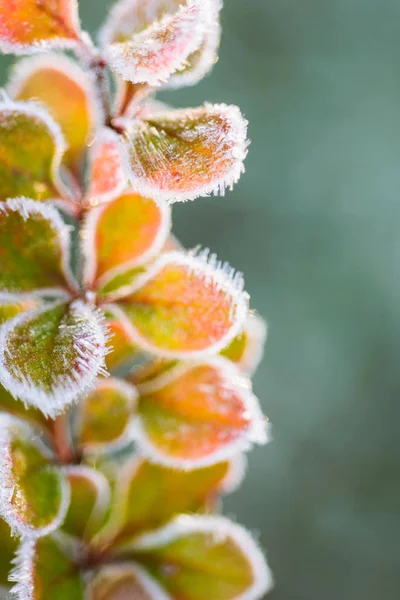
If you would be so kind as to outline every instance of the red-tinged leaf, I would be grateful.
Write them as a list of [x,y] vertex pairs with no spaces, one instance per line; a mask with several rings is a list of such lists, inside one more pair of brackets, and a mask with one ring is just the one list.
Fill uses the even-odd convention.
[[15,532],[21,535],[41,536],[58,528],[62,522],[67,512],[69,501],[69,488],[62,472],[51,464],[52,455],[38,436],[38,432],[30,428],[22,421],[2,413],[0,421],[0,436],[2,452],[0,459],[0,509],[1,515],[9,524]]
[[[113,7],[101,32],[100,41],[105,47],[115,42],[123,43],[135,38],[136,35],[167,16],[174,16],[183,4],[182,0],[148,0],[144,3],[140,0],[120,0]],[[217,59],[217,54],[220,38],[219,14],[222,4],[220,0],[202,0],[205,22],[200,44],[197,50],[188,56],[184,67],[173,74],[166,85],[174,88],[197,83],[211,68]]]
[[0,277],[0,293],[7,294],[42,294],[48,296],[63,296],[68,295],[67,287],[76,291],[77,285],[69,268],[70,252],[70,241],[68,228],[63,222],[59,214],[55,208],[24,198],[20,198],[0,203],[0,260],[1,264]]
[[11,80],[8,90],[11,96],[19,100],[37,100],[46,105],[49,111],[60,126],[68,145],[65,155],[65,163],[77,173],[80,169],[81,163],[89,141],[93,134],[101,113],[100,104],[95,95],[90,77],[77,63],[62,55],[52,54],[40,56],[30,57],[19,62],[12,73]]
[[0,328],[0,381],[13,396],[19,398],[29,405],[39,408],[45,415],[53,418],[92,386],[103,369],[106,341],[102,316],[79,299],[69,304],[55,303],[19,315]]
[[43,108],[31,102],[18,102],[2,101],[0,105],[0,175],[1,187],[0,200],[24,196],[42,201],[59,197],[60,190],[65,195],[66,191],[59,175],[59,167],[66,148],[64,138],[58,125]]
[[147,83],[153,86],[157,86],[166,81],[175,71],[185,68],[188,57],[198,50],[204,39],[208,21],[208,7],[204,0],[187,0],[185,4],[181,5],[176,13],[172,15],[167,14],[159,21],[134,36],[131,40],[119,43],[113,43],[108,49],[108,53],[110,65],[123,79],[136,83]]
[[71,498],[68,511],[62,526],[63,531],[79,539],[89,540],[103,522],[110,505],[111,494],[109,484],[106,478],[98,471],[83,465],[69,467],[66,471],[71,491]]
[[252,375],[257,368],[262,358],[267,335],[267,326],[264,320],[256,313],[250,311],[243,330],[221,354],[238,365],[243,372]]
[[87,194],[87,203],[92,207],[108,202],[116,198],[127,186],[128,181],[125,173],[124,162],[124,158],[122,154],[122,148],[118,135],[110,129],[104,128],[98,135],[93,145],[90,150],[89,184]]
[[87,258],[87,264],[85,279],[91,287],[96,287],[102,294],[117,297],[124,294],[125,286],[132,283],[129,274],[132,270],[139,273],[137,269],[154,257],[161,251],[166,242],[170,229],[170,208],[165,202],[143,197],[130,190],[103,207],[91,211],[86,221],[84,247],[84,251]]
[[247,123],[237,107],[224,105],[206,105],[196,109],[187,109],[155,114],[149,119],[135,122],[127,146],[128,155],[134,187],[143,195],[163,197],[171,201],[189,200],[214,193],[223,195],[226,188],[231,188],[238,180],[244,169],[243,162],[247,154]]
[[126,330],[125,323],[112,313],[112,310],[105,306],[106,312],[106,320],[105,324],[109,334],[109,339],[107,344],[108,352],[105,359],[107,370],[113,372],[123,367],[132,361],[138,351],[136,347],[132,342],[130,333]]
[[96,546],[101,546],[112,543],[120,546],[134,538],[139,532],[156,528],[161,526],[180,513],[193,513],[202,510],[215,500],[215,497],[225,491],[227,482],[231,480],[232,466],[229,462],[225,462],[187,472],[156,465],[139,458],[134,458],[125,465],[118,474],[112,511],[108,522],[95,541]]
[[239,372],[228,360],[216,358],[207,362],[192,364],[181,364],[162,374],[158,377],[139,386],[140,399],[139,408],[139,416],[135,424],[135,431],[139,447],[151,460],[174,467],[186,469],[212,464],[224,460],[250,448],[252,443],[266,443],[265,420],[256,399],[249,388],[249,382],[241,377]]
[[172,600],[152,577],[141,567],[137,564],[131,563],[123,563],[119,564],[106,566],[97,571],[89,582],[87,590],[87,600]]
[[80,31],[77,4],[77,0],[0,0],[0,51],[5,52],[11,52],[17,54],[21,54],[27,51],[42,51],[51,47],[68,47],[77,43],[80,35]]
[[258,600],[273,586],[272,576],[262,553],[249,533],[242,527],[222,517],[200,516],[180,516],[161,529],[141,536],[131,547],[133,557],[138,553],[144,564],[149,565],[150,574],[156,579],[173,599],[198,600]]
[[99,450],[116,449],[127,441],[130,426],[136,410],[137,392],[133,386],[121,380],[112,378],[99,381],[96,387],[79,405],[78,430],[77,436],[81,447],[84,452],[94,452]]
[[175,252],[162,254],[153,264],[147,272],[137,278],[135,283],[136,289],[119,303],[119,308],[113,308],[129,328],[134,343],[145,350],[169,358],[196,358],[218,352],[228,344],[242,327],[247,314],[247,297],[242,290],[243,283],[240,276],[233,277],[232,272],[209,264],[204,259]]
[[78,560],[74,561],[67,552],[63,550],[59,542],[54,537],[48,536],[37,540],[27,539],[23,541],[19,548],[15,561],[15,568],[10,577],[10,581],[17,582],[12,591],[19,600],[84,600],[83,582],[80,572],[80,565]]

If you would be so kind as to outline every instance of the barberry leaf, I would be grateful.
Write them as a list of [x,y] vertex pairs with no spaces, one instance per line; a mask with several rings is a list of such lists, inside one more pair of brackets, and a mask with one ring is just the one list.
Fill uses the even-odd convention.
[[106,205],[91,211],[87,217],[85,229],[84,252],[87,258],[87,266],[84,280],[90,285],[100,290],[105,289],[104,295],[108,290],[113,289],[112,297],[123,295],[127,285],[131,283],[130,273],[151,259],[160,252],[167,240],[170,230],[170,208],[165,202],[143,197],[130,190]]
[[226,482],[231,474],[231,465],[228,461],[188,472],[168,468],[154,464],[140,458],[136,457],[127,463],[118,474],[115,493],[115,497],[109,523],[99,535],[98,540],[113,539],[114,545],[123,545],[136,536],[139,532],[160,527],[178,514],[183,513],[196,512],[201,510],[219,494],[224,491]]
[[117,197],[127,186],[128,182],[125,171],[124,158],[118,135],[109,128],[103,128],[97,135],[96,139],[90,150],[89,156],[90,160],[89,177],[89,183],[87,193],[87,201],[89,206],[93,207],[110,201]]
[[99,381],[96,387],[79,405],[77,426],[79,443],[84,452],[92,452],[103,449],[104,450],[117,448],[128,439],[129,427],[136,410],[137,392],[133,386],[119,379],[104,379]]
[[243,372],[252,375],[256,370],[262,358],[267,337],[267,326],[264,320],[256,313],[250,312],[243,330],[221,354],[238,365]]
[[111,372],[115,371],[127,364],[137,353],[137,348],[132,342],[131,336],[125,325],[125,320],[121,321],[107,306],[105,308],[104,306],[106,319],[105,324],[109,334],[109,339],[107,345],[109,351],[105,358],[107,370]]
[[13,0],[12,4],[9,0],[0,0],[0,51],[21,54],[30,51],[42,51],[51,47],[70,47],[78,42],[80,35],[80,30],[77,5],[77,0]]
[[[100,38],[101,43],[105,47],[116,42],[121,43],[128,42],[155,23],[159,22],[167,16],[174,17],[183,3],[182,0],[128,0],[121,0],[114,5],[104,26],[101,31]],[[176,88],[185,85],[192,85],[198,82],[211,68],[216,61],[220,37],[219,13],[223,3],[219,0],[202,0],[204,22],[202,28],[197,31],[201,36],[201,43],[193,53],[188,55],[184,66],[173,73],[166,83],[166,86]]]
[[131,40],[119,43],[113,43],[108,49],[109,65],[124,79],[136,83],[146,83],[152,86],[157,86],[166,81],[176,71],[184,68],[189,56],[198,50],[204,39],[208,18],[208,5],[204,0],[188,0],[179,7],[177,12],[171,15],[167,14],[159,21],[154,22],[151,26],[134,36]]
[[81,162],[88,143],[94,133],[95,128],[101,114],[100,104],[95,95],[90,75],[83,70],[77,63],[63,55],[54,54],[26,58],[19,62],[12,73],[8,91],[10,95],[18,100],[37,100],[44,104],[60,126],[68,145],[65,155],[65,163],[72,168],[75,172],[79,171]]
[[28,299],[12,298],[7,296],[7,300],[0,300],[0,325],[11,319],[19,314],[28,310],[35,307],[35,303],[32,299]]
[[122,563],[120,564],[110,565],[103,567],[98,571],[94,575],[88,584],[86,600],[173,600],[147,572],[137,564],[133,563]]
[[2,451],[0,459],[0,509],[1,515],[9,524],[15,533],[22,535],[42,536],[58,528],[66,515],[69,503],[69,488],[62,471],[51,464],[52,455],[39,437],[36,431],[28,426],[22,421],[8,415],[2,414],[0,418],[0,438]]
[[231,188],[238,180],[244,169],[243,162],[247,153],[247,123],[236,106],[207,105],[194,109],[185,109],[154,114],[150,119],[134,121],[127,145],[128,158],[132,174],[132,184],[143,196],[158,196],[173,201],[189,200],[214,193],[223,195],[227,187]]
[[84,600],[83,582],[81,577],[79,562],[75,561],[66,553],[62,549],[60,544],[55,537],[47,536],[36,540],[28,539],[23,540],[19,548],[14,562],[15,568],[11,574],[10,581],[17,582],[12,591],[18,600]]
[[103,522],[105,515],[109,508],[111,494],[109,484],[107,480],[101,472],[83,465],[68,467],[66,471],[71,491],[71,498],[68,511],[63,523],[62,530],[70,535],[80,539],[90,539],[94,533]]
[[[142,536],[131,545],[140,555],[145,563],[149,561],[151,575],[156,579],[172,598],[190,600],[255,600],[262,597],[272,586],[272,577],[262,553],[249,533],[242,527],[222,517],[202,516],[184,516],[178,517],[161,529]],[[172,565],[179,565],[179,568],[168,568]]]
[[0,203],[0,293],[7,294],[27,294],[38,293],[48,296],[68,296],[67,288],[77,289],[77,285],[69,268],[70,252],[70,244],[69,231],[55,208],[24,198],[19,198]]
[[45,109],[31,102],[20,102],[2,101],[0,107],[0,200],[22,196],[28,197],[42,201],[53,198],[58,198],[60,191],[65,192],[64,186],[60,179],[59,168],[66,146],[61,130],[57,124]]
[[176,252],[170,252],[161,255],[144,274],[136,278],[135,284],[136,290],[119,302],[119,306],[113,308],[129,328],[133,341],[137,346],[157,355],[169,358],[196,358],[218,352],[228,344],[242,327],[247,314],[247,295],[242,292],[243,282],[241,276],[233,276],[232,271],[209,264],[200,257],[195,257]]
[[267,441],[265,427],[265,422],[257,400],[249,388],[249,382],[241,377],[239,371],[228,361],[222,358],[215,358],[209,361],[193,364],[180,364],[157,378],[139,387],[140,396],[139,411],[134,430],[140,448],[152,461],[178,468],[189,469],[199,466],[212,464],[231,457],[238,453],[249,449],[252,443],[263,443]]
[[102,317],[97,311],[79,299],[68,304],[54,303],[22,314],[4,324],[0,330],[0,381],[13,396],[22,399],[25,404],[37,407],[46,415],[53,418],[84,393],[94,384],[98,375],[103,369],[106,340]]

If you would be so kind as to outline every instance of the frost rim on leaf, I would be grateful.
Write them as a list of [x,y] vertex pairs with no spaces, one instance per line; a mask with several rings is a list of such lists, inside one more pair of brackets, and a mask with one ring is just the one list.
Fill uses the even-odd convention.
[[[26,537],[35,538],[46,536],[53,531],[59,528],[66,516],[70,502],[70,488],[66,480],[60,472],[61,494],[61,501],[58,514],[50,524],[40,528],[35,528],[27,524],[23,524],[16,514],[16,509],[10,507],[8,497],[13,495],[15,487],[16,487],[10,465],[11,460],[9,452],[9,447],[12,437],[12,433],[11,428],[17,428],[28,441],[40,451],[44,458],[52,459],[53,455],[41,439],[37,432],[23,421],[6,413],[0,413],[0,446],[1,450],[0,465],[0,516],[10,525],[13,535],[19,534]],[[48,468],[56,471],[56,467],[49,465]]]
[[208,365],[221,372],[223,378],[228,382],[234,382],[234,391],[240,395],[245,407],[245,412],[251,415],[251,422],[248,430],[239,438],[226,444],[213,453],[199,459],[175,458],[164,452],[153,443],[147,433],[140,414],[136,418],[132,426],[133,434],[142,454],[151,462],[170,468],[187,471],[209,466],[232,459],[239,454],[249,451],[253,444],[264,445],[270,441],[270,429],[261,410],[258,400],[251,390],[250,383],[240,372],[233,363],[220,356],[206,361],[193,361],[179,364],[149,383],[145,385],[146,392],[143,391],[143,386],[139,386],[139,393],[149,394],[153,391],[160,390],[195,367]]
[[54,154],[51,167],[52,181],[56,189],[62,197],[68,198],[70,194],[63,182],[60,175],[60,169],[63,157],[68,146],[60,127],[50,114],[45,106],[33,101],[22,101],[4,100],[0,102],[0,115],[4,118],[4,114],[23,114],[37,121],[43,122],[54,141]]
[[104,315],[97,309],[92,309],[81,300],[76,300],[71,303],[70,309],[81,315],[83,323],[86,319],[93,326],[101,349],[97,356],[88,355],[84,353],[87,348],[87,340],[78,340],[77,352],[82,358],[82,363],[85,367],[84,374],[72,370],[71,376],[65,382],[61,381],[54,385],[51,393],[46,393],[30,381],[18,381],[7,370],[5,364],[5,354],[7,350],[7,337],[14,328],[19,326],[29,319],[34,318],[62,303],[61,302],[43,306],[19,315],[3,324],[0,328],[0,381],[3,385],[15,398],[19,398],[28,406],[33,406],[37,408],[47,417],[54,418],[63,412],[67,407],[78,399],[80,395],[87,393],[95,384],[100,374],[106,375],[104,359],[108,351],[106,347],[108,335],[104,322]]
[[[17,197],[0,203],[0,214],[8,215],[8,212],[15,212],[21,215],[26,222],[32,216],[39,215],[49,223],[54,231],[58,236],[62,258],[62,270],[68,284],[73,291],[78,291],[79,285],[70,269],[70,227],[64,223],[59,213],[54,207],[47,203],[38,202],[34,200],[24,197]],[[63,288],[45,288],[22,293],[10,294],[6,292],[2,292],[0,296],[20,299],[25,297],[38,296],[62,297],[67,299],[70,296],[67,290]]]
[[220,265],[215,259],[215,255],[211,255],[210,262],[208,258],[209,254],[194,256],[193,254],[176,251],[163,253],[150,267],[147,272],[137,277],[129,290],[129,295],[133,294],[155,277],[165,266],[172,265],[187,267],[197,275],[202,276],[206,285],[210,283],[216,284],[218,288],[231,298],[231,308],[233,312],[234,322],[230,329],[221,339],[204,350],[188,352],[177,352],[164,349],[160,350],[143,337],[130,321],[118,304],[111,304],[110,309],[123,324],[126,331],[131,337],[133,343],[152,354],[164,358],[191,360],[198,360],[209,357],[220,352],[233,340],[242,328],[248,312],[248,296],[243,290],[243,279],[240,273],[235,274],[234,270],[225,263]]
[[191,534],[201,533],[210,534],[218,540],[226,538],[231,538],[247,559],[252,568],[254,581],[251,587],[231,600],[255,600],[261,597],[273,587],[273,578],[264,556],[254,539],[246,529],[224,517],[218,516],[197,516],[180,515],[158,530],[140,535],[134,542],[124,548],[139,551],[150,551],[167,545],[175,540]]
[[[173,600],[150,574],[138,564],[133,562],[127,562],[121,561],[120,563],[103,567],[99,572],[100,577],[102,573],[109,573],[111,577],[126,573],[131,573],[136,580],[142,585],[145,592],[145,597],[154,600]],[[96,573],[89,584],[85,600],[92,600],[92,596],[90,588],[96,577]]]
[[[88,102],[90,121],[90,127],[89,136],[93,134],[100,126],[104,119],[104,113],[101,101],[96,92],[96,86],[95,77],[92,71],[86,69],[75,61],[64,54],[54,52],[50,54],[37,55],[25,57],[12,67],[9,77],[9,82],[6,89],[8,94],[13,98],[17,97],[23,89],[24,84],[27,79],[42,69],[50,68],[63,73],[70,79],[83,89]],[[47,105],[43,102],[43,108],[48,111]]]
[[[210,117],[214,114],[225,117],[230,124],[229,134],[225,137],[233,144],[231,151],[232,166],[221,180],[211,182],[198,187],[195,191],[189,192],[163,189],[149,182],[143,169],[143,177],[135,176],[131,170],[130,178],[133,186],[141,195],[161,198],[171,203],[193,200],[199,197],[207,197],[211,195],[224,196],[227,188],[231,190],[245,171],[244,162],[247,155],[250,142],[247,137],[248,123],[237,106],[233,105],[205,103],[203,107],[188,109],[181,109],[170,112],[153,113],[151,118],[165,117],[167,119],[171,117],[177,118],[182,113],[208,111]],[[134,148],[135,136],[135,122],[131,125],[130,140],[124,144],[124,148],[128,165],[130,164],[130,155],[135,152]],[[136,121],[136,128],[140,125],[140,121]]]
[[29,538],[23,537],[13,562],[14,567],[9,575],[9,582],[15,584],[11,590],[11,597],[15,597],[19,600],[34,600],[34,561],[36,545],[34,538]]

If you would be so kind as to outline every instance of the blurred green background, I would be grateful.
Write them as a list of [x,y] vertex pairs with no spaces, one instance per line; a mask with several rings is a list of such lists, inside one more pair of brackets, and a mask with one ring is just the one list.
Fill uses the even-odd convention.
[[[245,274],[253,305],[269,320],[270,334],[265,360],[255,379],[255,388],[274,427],[274,443],[251,454],[248,476],[241,490],[225,501],[225,510],[254,531],[267,552],[277,583],[270,600],[398,600],[400,591],[400,283],[399,272],[400,242],[400,2],[395,0],[226,0],[223,15],[224,33],[219,62],[212,75],[197,87],[163,95],[167,101],[178,106],[200,105],[204,100],[239,104],[250,122],[251,145],[246,175],[226,198],[210,198],[175,207],[175,232],[186,245],[207,245]],[[112,0],[79,0],[84,26],[94,31]]]

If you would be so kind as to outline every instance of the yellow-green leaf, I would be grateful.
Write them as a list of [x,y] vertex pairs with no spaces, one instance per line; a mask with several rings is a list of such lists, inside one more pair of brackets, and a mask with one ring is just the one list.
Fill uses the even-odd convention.
[[251,375],[255,372],[262,358],[267,337],[267,326],[264,320],[258,314],[251,311],[247,319],[243,330],[231,343],[227,348],[223,350],[221,354],[238,365],[243,372]]
[[64,138],[58,125],[52,118],[45,109],[31,102],[18,102],[2,101],[0,107],[0,200],[22,196],[28,197],[40,201],[56,198],[65,190],[60,178],[59,171],[60,164],[66,148]]
[[89,581],[87,589],[87,600],[172,600],[164,591],[155,580],[151,578],[147,572],[137,564],[131,563],[125,563],[106,566],[98,570]]

